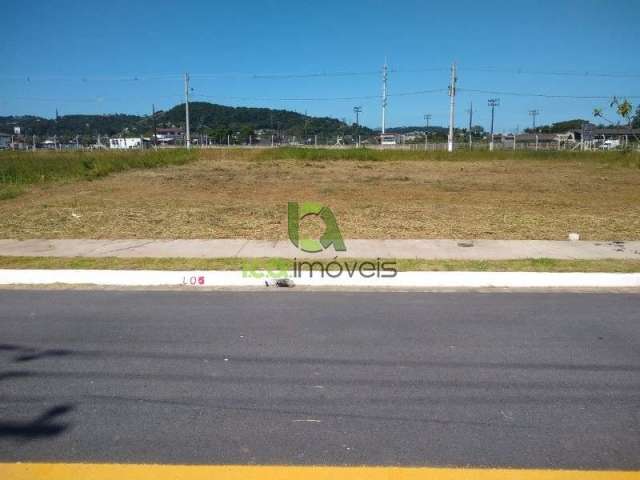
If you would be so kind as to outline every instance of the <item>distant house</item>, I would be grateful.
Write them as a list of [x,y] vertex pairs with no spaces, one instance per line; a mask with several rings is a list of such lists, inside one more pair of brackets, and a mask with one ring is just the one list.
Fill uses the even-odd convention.
[[0,133],[0,149],[8,149],[11,144],[11,135],[3,133]]
[[[612,140],[623,140],[627,137],[633,137],[634,135],[640,137],[640,128],[636,128],[620,127],[621,126],[600,128],[592,126],[589,129],[589,138],[585,138],[585,140],[597,140],[601,141]],[[583,129],[574,129],[567,132],[569,141],[579,143],[582,139]]]
[[380,145],[387,146],[393,145],[397,145],[399,142],[399,136],[395,134],[391,133],[380,134],[379,139]]
[[527,133],[523,134],[516,134],[516,140],[518,145],[534,146],[536,144],[542,147],[542,146],[557,145],[561,140],[557,134],[551,133]]
[[185,136],[185,130],[181,128],[157,128],[157,142],[161,144],[170,144],[183,143]]
[[111,149],[127,149],[142,148],[144,142],[142,138],[109,138],[109,145]]
[[408,143],[424,139],[424,131],[410,131],[412,132],[407,132],[402,135],[403,144],[404,143]]

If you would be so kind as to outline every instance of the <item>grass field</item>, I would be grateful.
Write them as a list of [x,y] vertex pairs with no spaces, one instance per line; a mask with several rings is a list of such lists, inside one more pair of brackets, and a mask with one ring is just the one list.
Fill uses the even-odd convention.
[[122,152],[113,151],[69,152],[29,152],[9,151],[0,153],[0,200],[14,197],[21,193],[27,185],[74,179],[82,179],[89,180],[99,178],[115,172],[128,170],[136,168],[154,168],[170,165],[180,165],[197,158],[196,152],[189,152],[185,150],[167,151],[160,150],[144,152],[133,150]]
[[369,161],[439,161],[454,162],[461,161],[524,160],[577,161],[640,168],[640,153],[631,151],[612,151],[608,152],[596,151],[558,151],[550,150],[528,151],[497,150],[492,152],[488,150],[457,150],[453,153],[442,150],[437,150],[426,152],[422,150],[386,150],[366,148],[356,149],[349,149],[299,148],[286,147],[275,149],[262,149],[256,157],[265,160],[284,160],[282,159],[315,161],[338,160]]
[[[22,194],[0,201],[0,238],[223,238],[284,239],[287,234],[286,206],[288,201],[319,201],[333,209],[345,238],[484,238],[507,239],[566,239],[568,232],[580,232],[582,239],[613,240],[640,239],[640,154],[631,153],[461,152],[450,155],[443,153],[297,149],[247,150],[234,149],[185,152],[171,149],[152,155],[126,151],[116,160],[95,154],[74,156],[60,165],[52,165],[63,158],[46,152],[42,156],[0,155],[0,186],[24,190]],[[87,168],[84,161],[104,166]]]
[[[0,269],[97,269],[114,270],[118,269],[137,270],[262,270],[291,270],[293,263],[292,259],[264,258],[260,259],[226,258],[199,259],[193,258],[132,258],[104,257],[99,258],[81,257],[0,257]],[[604,272],[627,273],[640,272],[640,260],[559,260],[543,259],[532,259],[491,261],[450,260],[396,260],[395,267],[400,271],[516,271],[539,272]],[[341,263],[354,261],[354,259],[341,259]],[[328,264],[329,260],[320,263]]]

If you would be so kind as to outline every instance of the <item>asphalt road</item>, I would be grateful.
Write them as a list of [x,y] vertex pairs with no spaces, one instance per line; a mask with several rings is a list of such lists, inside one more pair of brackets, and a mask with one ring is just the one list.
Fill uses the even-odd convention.
[[286,290],[262,293],[201,292],[0,291],[0,461],[51,461],[220,464],[447,465],[604,469],[640,469],[640,294],[530,293],[307,293]]

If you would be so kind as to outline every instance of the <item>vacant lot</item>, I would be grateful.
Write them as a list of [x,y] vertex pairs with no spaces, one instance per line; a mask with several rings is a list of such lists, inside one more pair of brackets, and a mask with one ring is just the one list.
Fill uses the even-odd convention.
[[455,161],[422,154],[383,156],[379,154],[336,160],[332,153],[304,154],[304,158],[289,150],[260,151],[219,150],[199,152],[199,161],[155,169],[137,169],[96,179],[69,179],[45,183],[31,183],[18,197],[0,200],[0,238],[241,238],[266,239],[286,238],[286,206],[288,201],[318,201],[332,208],[345,238],[458,238],[565,239],[569,232],[579,232],[584,239],[640,239],[640,171],[637,154],[618,158],[606,153],[596,156],[510,156],[504,151],[494,157],[456,155]]

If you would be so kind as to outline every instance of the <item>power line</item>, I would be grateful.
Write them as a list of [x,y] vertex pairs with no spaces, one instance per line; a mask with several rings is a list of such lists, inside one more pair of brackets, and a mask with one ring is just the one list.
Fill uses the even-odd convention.
[[[379,99],[380,95],[341,96],[329,97],[268,97],[195,94],[192,96],[207,99],[249,100],[260,101],[342,101]],[[532,97],[555,99],[600,100],[610,100],[614,96],[596,95],[575,95],[553,94],[489,90],[456,87],[458,91],[478,94]],[[140,96],[118,97],[109,97],[101,96],[72,98],[68,97],[8,96],[4,95],[0,97],[9,100],[52,102],[83,103],[100,103],[108,101],[126,101],[133,98],[140,99]],[[436,88],[403,92],[387,93],[388,97],[418,96],[446,92],[448,88]],[[181,98],[181,95],[161,95],[159,96],[151,96],[147,98],[160,99],[172,99]],[[640,95],[617,95],[617,97],[631,99],[639,99]]]
[[394,93],[388,94],[388,96],[400,97],[403,96],[412,96],[428,94],[435,93],[439,93],[443,92],[448,91],[448,88],[436,88],[438,89],[421,90],[408,92]]
[[[314,78],[337,77],[368,76],[376,75],[380,72],[374,71],[364,71],[360,72],[328,72],[306,73],[299,74],[289,73],[263,74],[241,74],[235,76],[237,77],[245,77],[251,79],[301,79]],[[199,78],[218,77],[221,75],[211,74],[201,74],[196,76]]]
[[[550,94],[534,93],[514,92],[510,92],[490,90],[459,88],[460,91],[472,93],[478,93],[492,95],[500,95],[515,96],[530,97],[553,98],[583,99],[592,100],[603,99],[608,100],[612,98],[612,96],[584,95],[562,95]],[[640,98],[640,95],[618,95],[619,97],[626,98]]]
[[[178,80],[182,78],[181,74],[144,75],[113,76],[89,76],[85,75],[73,76],[49,75],[38,76],[28,75],[0,75],[0,80],[9,80],[30,83],[33,81],[60,81],[81,82],[85,83],[92,82],[139,82],[153,80]],[[262,79],[266,80],[324,78],[329,77],[347,77],[376,75],[380,72],[370,71],[363,71],[361,72],[327,72],[305,73],[298,74],[292,73],[227,73],[223,72],[219,73],[196,73],[190,75],[192,79],[206,80],[229,79]]]
[[0,75],[0,80],[8,80],[23,81],[30,83],[33,81],[64,81],[83,82],[83,83],[95,81],[133,82],[149,80],[172,80],[181,78],[180,74],[152,74],[149,75],[107,76],[89,76],[83,75],[73,76],[51,75],[36,76],[30,75]]
[[622,72],[602,72],[580,71],[561,71],[539,70],[531,70],[524,68],[512,68],[490,67],[463,67],[459,70],[466,71],[470,71],[490,73],[507,73],[521,75],[536,75],[559,76],[595,77],[599,78],[603,77],[608,78],[640,78],[640,73]]
[[91,97],[80,97],[76,98],[64,97],[43,97],[15,96],[8,97],[6,96],[0,96],[0,98],[7,100],[34,101],[39,102],[49,102],[72,103],[102,103],[110,101],[127,101],[133,99],[140,99],[144,98],[151,99],[164,99],[169,100],[183,97],[180,95],[162,95],[160,96],[152,96],[142,97],[138,96],[132,97],[105,97],[101,96]]
[[[190,74],[192,78],[201,80],[226,78],[233,79],[243,78],[248,79],[262,79],[266,80],[323,78],[332,77],[379,76],[379,70],[363,70],[361,71],[326,71],[301,73],[283,72],[264,73],[222,72],[207,72]],[[183,78],[181,73],[148,74],[101,75],[94,76],[90,75],[31,75],[27,74],[19,75],[0,75],[0,80],[33,81],[78,81],[82,82],[99,81],[132,82],[155,80],[173,80]],[[611,78],[640,78],[640,73],[629,72],[567,71],[539,70],[520,67],[497,67],[493,66],[467,67],[458,67],[459,71],[494,73],[504,73],[520,75],[536,75]],[[443,67],[405,68],[388,68],[389,73],[399,74],[410,73],[443,72],[450,69],[444,66]]]
[[[333,71],[298,73],[285,72],[281,73],[249,73],[233,72],[199,73],[189,74],[192,79],[208,80],[227,79],[251,79],[262,80],[301,79],[338,77],[373,76],[379,75],[379,70],[366,70],[364,71]],[[173,80],[182,78],[182,74],[139,74],[103,76],[80,75],[76,76],[52,75],[0,75],[0,79],[31,82],[32,81],[66,81],[79,82],[101,81],[132,82],[154,80]],[[389,69],[389,73],[419,73],[448,70],[445,68]]]
[[[210,99],[223,99],[244,100],[267,101],[347,101],[356,100],[379,99],[380,95],[349,96],[339,97],[264,97],[242,96],[230,96],[198,94],[192,95],[195,97]],[[443,92],[447,90],[446,88],[439,88],[437,89],[423,90],[394,93],[388,93],[387,97],[416,96]]]
[[[379,95],[350,96],[338,97],[273,97],[239,96],[211,95],[201,94],[192,94],[192,97],[207,99],[270,101],[336,101],[367,100],[380,99]],[[19,96],[15,97],[1,96],[0,97],[7,100],[33,101],[50,102],[73,103],[101,103],[109,101],[125,101],[133,99],[140,99],[143,98],[139,96],[121,97],[105,97],[101,96],[93,97],[80,97],[76,98],[64,97],[41,97]],[[409,96],[416,96],[444,92],[445,88],[411,91],[388,94],[388,96],[398,97]],[[160,96],[149,96],[144,98],[157,99],[174,99],[183,98],[183,95],[162,95]]]
[[[204,99],[263,101],[338,101],[369,100],[380,99],[379,95],[344,96],[328,97],[271,97],[249,96],[207,95],[198,93],[191,96]],[[609,100],[614,96],[592,95],[565,95],[519,92],[473,89],[456,87],[458,91],[478,94],[532,97],[555,99],[598,100]],[[23,96],[9,97],[5,95],[0,97],[6,100],[37,101],[42,102],[83,103],[101,103],[109,101],[124,101],[141,98],[140,96],[120,97],[106,97],[102,96],[73,98],[69,97],[37,97]],[[387,93],[388,97],[418,96],[446,92],[448,88],[436,88],[421,90],[392,93]],[[160,96],[147,96],[151,99],[164,99],[171,100],[183,97],[179,95],[162,95]],[[621,98],[638,99],[640,95],[616,95]]]

